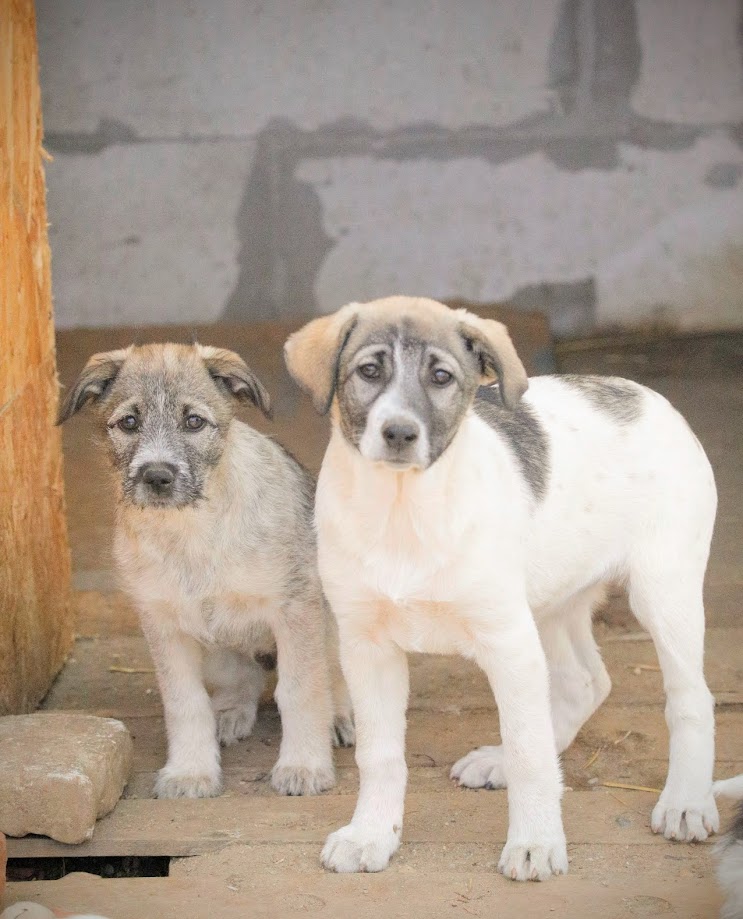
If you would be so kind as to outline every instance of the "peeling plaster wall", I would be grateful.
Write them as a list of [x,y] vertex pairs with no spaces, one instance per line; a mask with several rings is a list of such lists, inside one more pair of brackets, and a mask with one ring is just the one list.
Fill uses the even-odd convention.
[[559,336],[659,320],[684,328],[743,327],[743,0],[443,0],[214,0],[210,4],[154,0],[37,0],[47,147],[54,156],[48,174],[56,317],[60,326],[259,319],[330,311],[346,301],[401,291],[544,309]]

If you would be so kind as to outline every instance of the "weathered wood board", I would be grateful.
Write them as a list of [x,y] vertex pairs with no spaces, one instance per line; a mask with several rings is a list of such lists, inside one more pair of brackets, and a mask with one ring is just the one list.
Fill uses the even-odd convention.
[[64,660],[72,642],[72,615],[68,605],[70,570],[63,497],[61,440],[54,426],[57,392],[44,174],[42,164],[42,128],[34,10],[32,0],[6,0],[0,4],[0,314],[0,714],[31,711],[43,697]]
[[311,914],[334,919],[349,917],[356,919],[443,919],[475,917],[506,919],[547,919],[553,917],[624,919],[665,916],[675,919],[710,919],[719,913],[720,897],[711,878],[692,876],[671,862],[664,876],[608,871],[604,880],[591,882],[573,874],[541,884],[516,884],[494,873],[474,875],[449,871],[406,872],[392,869],[375,875],[335,875],[317,870],[314,874],[254,873],[216,880],[201,872],[189,877],[118,879],[106,880],[84,874],[72,874],[61,880],[9,885],[7,903],[29,898],[45,905],[78,910],[96,910],[119,919],[184,919],[245,919],[285,919],[289,916]]
[[[98,822],[92,840],[73,846],[34,836],[8,840],[9,857],[168,856],[191,856],[217,851],[234,844],[312,843],[320,847],[329,833],[350,821],[355,802],[350,796],[330,795],[311,797],[227,797],[193,800],[121,800],[112,813]],[[416,792],[406,795],[404,843],[454,844],[487,842],[495,847],[504,845],[508,823],[507,793],[458,788],[445,792]],[[668,851],[668,842],[650,831],[650,809],[656,797],[644,792],[601,790],[566,792],[563,805],[566,836],[574,843],[656,847]]]

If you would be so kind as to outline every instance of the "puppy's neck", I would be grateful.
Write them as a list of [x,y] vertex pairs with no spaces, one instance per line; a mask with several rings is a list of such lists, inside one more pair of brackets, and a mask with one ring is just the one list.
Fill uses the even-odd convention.
[[364,483],[365,489],[372,483],[386,491],[394,492],[398,498],[438,488],[454,474],[458,472],[466,450],[463,450],[470,421],[470,413],[467,413],[449,445],[433,464],[424,469],[413,466],[400,470],[389,464],[370,460],[363,456],[357,447],[350,443],[344,435],[338,418],[333,415],[329,449],[343,457],[343,462],[356,480]]
[[471,456],[467,456],[467,433],[470,420],[466,417],[445,452],[427,469],[412,468],[401,471],[382,463],[376,463],[362,456],[358,449],[346,439],[337,421],[333,419],[330,441],[324,463],[336,490],[343,499],[377,520],[383,520],[391,515],[411,513],[418,517],[446,516],[444,504],[461,479],[472,475]]
[[445,563],[465,532],[476,523],[478,510],[474,502],[456,500],[456,496],[466,492],[466,480],[476,474],[467,447],[468,422],[466,418],[450,445],[432,466],[425,470],[410,469],[402,472],[368,460],[345,438],[338,424],[334,423],[319,482],[316,512],[318,527],[326,532],[333,532],[351,555],[368,561],[371,557],[405,559],[424,566],[420,570],[431,570]]

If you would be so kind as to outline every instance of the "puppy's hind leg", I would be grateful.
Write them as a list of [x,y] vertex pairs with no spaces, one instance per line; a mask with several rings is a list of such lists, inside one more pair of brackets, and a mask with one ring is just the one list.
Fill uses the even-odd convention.
[[[602,583],[585,590],[572,600],[564,621],[577,666],[563,672],[551,664],[550,677],[553,685],[566,687],[558,692],[562,699],[562,709],[556,702],[553,706],[553,721],[558,752],[563,752],[571,745],[581,728],[606,700],[611,690],[611,680],[593,636],[592,620],[594,611],[606,601],[606,589]],[[545,647],[549,643],[545,634]],[[551,653],[547,650],[548,660]]]
[[670,737],[669,769],[665,787],[651,817],[651,829],[667,838],[690,842],[703,840],[719,829],[719,818],[712,790],[714,754],[714,728],[713,699],[705,681],[703,669],[704,639],[704,613],[702,595],[703,567],[695,572],[691,564],[686,569],[675,553],[643,551],[630,575],[630,605],[636,617],[649,631],[653,639],[661,668],[666,696],[666,720]]
[[207,651],[204,656],[204,680],[211,694],[211,700],[217,723],[217,737],[222,745],[231,745],[249,736],[256,720],[259,700],[265,684],[265,672],[262,666],[253,659],[234,650],[218,648]]
[[[583,725],[605,700],[611,688],[611,682],[593,638],[591,620],[593,609],[604,597],[604,587],[596,586],[587,589],[571,599],[564,609],[558,610],[540,625],[540,637],[548,663],[550,683],[551,714],[557,752],[561,753],[570,746]],[[455,764],[451,771],[451,777],[464,787],[492,789],[506,787],[502,746],[484,746],[474,750]]]

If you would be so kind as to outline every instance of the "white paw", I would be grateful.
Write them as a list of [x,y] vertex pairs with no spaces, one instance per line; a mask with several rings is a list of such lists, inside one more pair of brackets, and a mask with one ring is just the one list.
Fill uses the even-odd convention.
[[244,705],[217,712],[217,734],[220,744],[225,746],[233,744],[248,737],[251,733],[256,720],[257,705],[254,701]]
[[393,828],[386,831],[359,827],[350,824],[329,835],[321,854],[322,863],[325,868],[341,873],[364,872],[379,872],[387,867],[392,856],[400,846],[401,829]]
[[692,801],[663,792],[652,813],[651,826],[654,833],[662,834],[666,839],[688,842],[701,842],[719,830],[719,816],[715,800],[710,791],[706,797]]
[[569,870],[565,837],[563,836],[528,845],[507,842],[501,855],[498,868],[508,878],[520,881],[545,881],[552,875],[566,874]]
[[354,745],[355,741],[355,728],[353,720],[350,716],[344,715],[336,715],[334,720],[333,733],[333,744],[337,747],[350,747]]
[[482,788],[493,789],[507,787],[503,767],[503,757],[502,746],[484,746],[474,750],[456,762],[450,771],[450,777],[457,781],[459,785],[471,788]]
[[221,780],[219,772],[213,773],[194,773],[174,770],[170,767],[166,766],[159,771],[154,790],[156,798],[201,798],[218,796],[222,790]]
[[271,774],[271,786],[280,794],[294,796],[318,794],[331,788],[335,783],[335,773],[332,765],[312,768],[300,765],[290,765],[282,764],[280,760],[274,767]]

